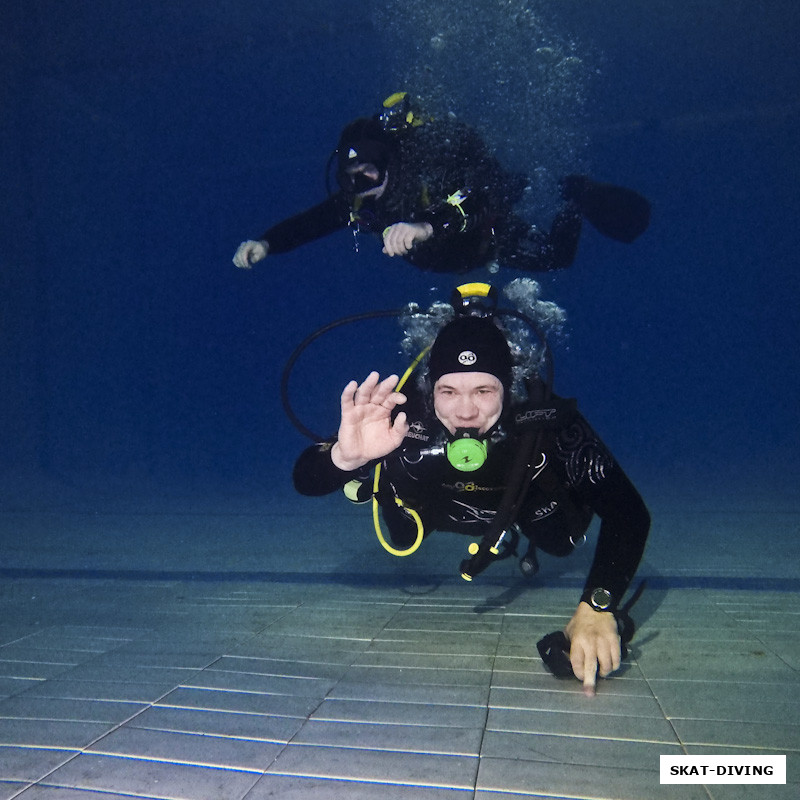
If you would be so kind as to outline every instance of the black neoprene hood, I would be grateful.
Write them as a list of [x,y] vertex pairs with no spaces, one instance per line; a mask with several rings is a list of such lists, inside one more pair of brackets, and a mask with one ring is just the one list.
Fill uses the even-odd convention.
[[377,186],[383,182],[392,152],[389,136],[377,120],[370,118],[360,118],[347,125],[342,132],[337,147],[337,180],[341,188],[346,191],[353,191],[353,180],[347,171],[348,167],[371,164],[377,168],[380,178],[373,184]]
[[495,376],[501,383],[506,393],[511,389],[513,362],[509,347],[505,337],[491,318],[471,317],[458,317],[446,325],[439,333],[431,349],[428,367],[428,376],[432,386],[443,374],[466,372],[484,372]]

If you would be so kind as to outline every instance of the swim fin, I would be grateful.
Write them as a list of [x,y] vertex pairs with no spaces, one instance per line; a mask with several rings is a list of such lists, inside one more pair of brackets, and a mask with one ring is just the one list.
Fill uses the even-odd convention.
[[631,243],[647,229],[650,219],[650,202],[634,190],[606,183],[597,182],[586,176],[578,175],[569,175],[561,181],[562,196],[565,200],[574,202],[588,222],[603,235],[624,243]]

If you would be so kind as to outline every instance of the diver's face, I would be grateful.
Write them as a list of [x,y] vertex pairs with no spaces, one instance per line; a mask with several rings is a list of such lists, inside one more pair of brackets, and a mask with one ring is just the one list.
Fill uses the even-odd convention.
[[381,182],[381,173],[377,166],[370,163],[362,163],[346,168],[345,172],[348,177],[350,185],[355,189],[356,196],[364,198],[369,197],[379,198],[384,193],[388,180],[388,173],[386,173]]
[[433,390],[434,411],[437,417],[451,434],[458,428],[476,428],[480,433],[484,433],[496,423],[501,414],[504,396],[503,386],[496,376],[482,372],[446,373],[436,381]]

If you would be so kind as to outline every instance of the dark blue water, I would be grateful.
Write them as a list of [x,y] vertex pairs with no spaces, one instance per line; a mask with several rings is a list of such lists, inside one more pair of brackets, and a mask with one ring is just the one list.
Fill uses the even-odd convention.
[[[345,314],[447,298],[456,279],[431,276],[383,256],[367,241],[356,255],[347,232],[241,272],[230,263],[238,242],[324,197],[324,164],[344,123],[373,109],[427,58],[463,116],[502,133],[521,112],[499,94],[488,115],[473,86],[491,89],[492,75],[469,68],[490,58],[457,40],[449,3],[403,3],[412,23],[451,31],[446,50],[430,52],[405,29],[386,31],[401,6],[393,3],[368,15],[343,3],[238,1],[183,4],[33,0],[0,10],[2,222],[1,463],[5,474],[91,487],[143,482],[164,492],[267,485],[286,497],[292,460],[306,443],[281,413],[280,370],[295,345],[315,328]],[[734,503],[741,509],[777,506],[796,511],[798,378],[799,116],[796,3],[712,0],[690,9],[683,2],[532,3],[547,36],[582,62],[569,108],[570,86],[541,86],[557,96],[550,109],[569,130],[562,156],[598,176],[642,190],[653,201],[653,223],[645,237],[627,248],[586,229],[574,267],[542,279],[544,296],[567,308],[568,337],[556,345],[558,390],[580,397],[581,407],[646,494],[672,504]],[[311,349],[291,384],[298,413],[325,434],[335,429],[339,388],[351,377],[403,367],[397,349],[400,332],[385,321],[343,331]],[[533,57],[516,39],[490,57],[509,72]],[[484,0],[476,5],[489,32],[505,4]],[[546,104],[536,124],[547,134]],[[526,171],[542,163],[532,152]],[[545,73],[524,76],[534,85]]]

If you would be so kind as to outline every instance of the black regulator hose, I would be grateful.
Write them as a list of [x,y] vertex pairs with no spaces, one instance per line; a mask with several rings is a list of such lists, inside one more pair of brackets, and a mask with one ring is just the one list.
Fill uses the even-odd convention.
[[[497,511],[488,530],[479,545],[475,546],[471,558],[462,561],[460,567],[461,575],[465,580],[470,581],[487,567],[498,553],[502,542],[508,529],[514,524],[529,484],[544,464],[536,463],[536,457],[540,450],[544,432],[544,425],[534,425],[524,432],[515,454],[509,477],[509,481]],[[523,313],[511,310],[498,310],[495,314],[514,317],[526,323],[536,334],[544,348],[545,376],[542,386],[541,397],[536,399],[545,407],[551,401],[554,376],[554,371],[552,355],[546,339],[535,323]]]
[[348,316],[328,324],[314,332],[301,342],[291,354],[284,367],[281,378],[281,400],[284,411],[291,422],[299,432],[314,442],[322,442],[326,437],[318,435],[303,424],[294,412],[289,397],[289,381],[292,370],[299,357],[310,344],[324,334],[340,326],[350,323],[375,318],[398,317],[402,314],[404,310],[386,310],[384,311],[374,311]]

